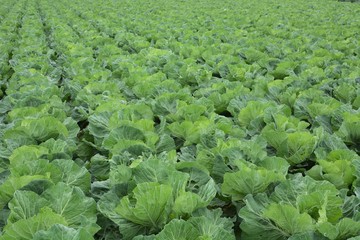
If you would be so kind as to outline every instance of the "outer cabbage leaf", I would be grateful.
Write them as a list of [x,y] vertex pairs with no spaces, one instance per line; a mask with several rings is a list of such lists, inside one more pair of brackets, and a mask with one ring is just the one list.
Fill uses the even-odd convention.
[[313,177],[317,179],[322,179],[327,180],[332,183],[340,189],[345,188],[351,185],[355,178],[353,175],[354,175],[354,168],[350,162],[343,160],[339,160],[335,162],[329,162],[326,160],[318,160],[319,165],[315,167],[312,168],[308,173],[308,175]]
[[321,159],[317,160],[318,164],[308,171],[308,175],[316,179],[321,180],[327,180],[334,184],[338,189],[344,188],[348,188],[352,184],[355,179],[355,170],[354,161],[355,159],[359,160],[360,159],[355,152],[349,150],[341,149],[331,151],[328,155],[327,155],[325,159]]
[[262,167],[268,170],[273,171],[276,173],[279,173],[285,176],[287,175],[290,164],[284,159],[279,157],[265,157],[262,161],[257,164],[259,165],[257,166]]
[[40,213],[34,216],[27,219],[22,219],[12,224],[8,224],[4,229],[3,235],[0,238],[2,240],[15,240],[13,239],[22,240],[31,240],[38,231],[50,229],[53,225],[58,224],[62,224],[66,226],[67,224],[65,219],[61,216],[55,213],[49,208],[43,208]]
[[176,116],[177,114],[178,119],[175,120],[179,121],[182,120],[186,120],[194,122],[200,119],[200,116],[206,113],[207,109],[206,106],[198,104],[187,104],[186,102],[180,101],[179,100],[177,107],[177,111]]
[[91,176],[87,169],[83,166],[84,167],[81,167],[74,162],[74,161],[66,159],[58,159],[53,161],[52,160],[51,164],[57,167],[61,172],[61,181],[68,185],[69,186],[79,187],[84,193],[87,193],[90,189],[91,180]]
[[34,181],[39,180],[50,180],[50,176],[38,175],[34,175],[32,176],[28,176],[14,177],[10,176],[0,187],[0,209],[2,209],[7,203],[7,202],[11,200],[16,190],[18,190]]
[[101,139],[105,137],[109,132],[110,131],[108,127],[109,123],[109,120],[112,114],[111,112],[103,112],[99,113],[95,113],[88,117],[89,124],[87,128],[89,129],[90,134],[91,134],[97,138]]
[[220,240],[235,240],[235,236],[233,230],[233,223],[230,219],[226,218],[222,218],[222,212],[220,209],[210,210],[203,208],[193,213],[193,216],[188,220],[200,233],[199,240],[207,239]]
[[47,230],[42,230],[35,233],[32,239],[33,240],[46,240],[50,239],[55,240],[82,240],[87,239],[85,240],[90,240],[94,239],[92,235],[83,229],[78,229],[70,228],[60,224],[56,224]]
[[153,159],[149,159],[141,163],[135,168],[133,168],[133,179],[136,184],[148,182],[159,182],[157,183],[168,185],[172,187],[173,196],[176,197],[182,192],[185,192],[186,185],[189,179],[189,174],[181,172],[176,170],[175,165],[171,162],[166,162],[166,160],[155,158]]
[[170,135],[166,134],[160,134],[159,137],[159,139],[156,144],[156,152],[159,153],[164,152],[168,152],[176,149],[175,141],[174,140]]
[[20,147],[24,145],[32,145],[36,144],[36,140],[28,134],[24,131],[26,130],[22,130],[11,128],[4,132],[3,136],[2,137],[3,140],[6,144],[7,149],[12,150],[13,150]]
[[26,162],[30,161],[34,161],[49,153],[49,151],[47,148],[40,146],[33,145],[29,146],[23,146],[16,149],[13,152],[9,158],[11,166],[12,165],[18,167],[25,163]]
[[42,197],[48,200],[52,209],[66,220],[68,226],[78,228],[85,228],[89,233],[95,234],[99,230],[95,223],[97,218],[96,215],[96,204],[94,199],[85,196],[81,189],[77,187],[70,187],[64,183],[60,182],[48,189],[42,194]]
[[174,204],[173,209],[174,212],[180,215],[190,214],[195,210],[201,207],[204,207],[208,204],[202,200],[200,196],[194,193],[190,192],[183,192],[185,193],[181,193],[179,197],[177,197]]
[[355,146],[356,147],[358,142],[360,138],[360,113],[354,114],[347,112],[346,112],[342,115],[344,120],[337,134],[338,135],[346,142]]
[[187,191],[195,193],[199,196],[200,203],[199,201],[199,207],[202,205],[208,205],[213,200],[217,193],[218,189],[215,182],[209,175],[209,173],[206,168],[196,162],[180,162],[176,164],[176,168],[181,171],[182,174],[186,174],[186,176],[191,176],[187,179],[186,186],[187,187],[181,188],[181,192]]
[[98,202],[97,207],[100,212],[105,216],[111,220],[118,225],[121,225],[124,221],[117,211],[113,210],[119,205],[121,198],[127,195],[127,185],[125,184],[120,184],[116,187],[114,187],[109,191],[102,195]]
[[277,151],[278,156],[283,157],[288,160],[289,163],[293,165],[300,163],[306,160],[313,152],[316,146],[317,142],[317,137],[306,131],[300,132],[294,132],[288,133],[284,131],[280,131],[272,130],[265,128],[263,129],[262,134],[268,142],[270,146],[274,147]]
[[39,146],[22,146],[22,147],[15,149],[12,154],[9,158],[10,162],[10,166],[9,168],[12,174],[12,176],[41,175],[47,176],[51,178],[55,182],[60,181],[60,177],[61,173],[59,169],[52,165],[49,161],[45,159],[41,159],[41,157],[45,157],[50,152],[46,148]]
[[111,153],[114,155],[120,155],[126,152],[130,153],[133,156],[140,156],[144,154],[149,154],[153,151],[142,141],[138,140],[128,140],[124,139],[126,140],[118,140],[116,145],[113,146],[111,150]]
[[265,124],[264,123],[264,118],[265,110],[268,108],[275,107],[274,103],[270,102],[250,101],[245,105],[247,106],[240,110],[238,117],[238,119],[241,127],[242,126],[248,128],[248,129],[253,131],[254,130],[260,131]]
[[270,201],[265,194],[258,194],[257,196],[249,195],[246,196],[243,201],[247,205],[240,209],[238,214],[242,219],[240,226],[242,233],[242,237],[246,239],[249,238],[249,239],[260,240],[264,239],[285,240],[289,236],[285,233],[274,224],[270,220],[263,217],[263,213],[266,208],[270,203]]
[[[307,132],[298,132],[294,133],[291,133],[287,135],[287,148],[288,152],[285,155],[286,159],[291,163],[295,163],[295,164],[303,161],[307,159],[315,149],[317,141],[315,136]],[[281,154],[283,154],[282,151]]]
[[268,170],[259,168],[260,169],[250,168],[244,164],[240,164],[240,170],[234,173],[225,173],[224,178],[224,182],[222,186],[222,192],[231,196],[233,200],[237,201],[242,199],[248,194],[253,194],[257,193],[264,192],[268,186],[272,183],[280,181],[285,180],[285,176],[283,174]]
[[59,159],[70,159],[73,157],[73,153],[77,150],[77,147],[74,140],[67,139],[67,141],[60,139],[54,139],[52,138],[44,142],[39,145],[45,147],[50,150],[48,154],[47,154],[46,158],[50,160]]
[[263,217],[267,218],[273,221],[277,226],[288,234],[291,235],[298,233],[308,232],[314,230],[314,226],[313,221],[310,215],[306,213],[299,213],[299,210],[292,206],[292,205],[271,203],[266,209],[263,213]]
[[49,205],[49,202],[35,193],[30,191],[19,191],[19,190],[14,193],[14,197],[13,198],[8,204],[9,208],[11,211],[7,221],[9,222],[7,223],[14,223],[20,220],[21,219],[27,219],[32,217],[39,213],[41,208],[45,207],[45,206]]
[[208,119],[202,118],[203,119],[194,122],[188,121],[184,121],[180,123],[179,122],[175,122],[168,125],[168,127],[171,132],[174,136],[182,139],[185,140],[184,146],[188,145],[200,143],[200,138],[201,134],[205,133],[211,130],[211,127],[213,123],[212,121]]
[[47,116],[37,119],[26,119],[21,122],[21,128],[28,132],[30,136],[39,141],[43,142],[51,138],[57,138],[61,136],[67,137],[69,134],[68,130],[64,124],[57,119],[51,116]]
[[299,173],[291,179],[280,183],[275,189],[270,198],[277,202],[281,202],[289,204],[299,209],[301,213],[306,212],[312,216],[316,221],[321,222],[327,221],[332,222],[336,222],[342,215],[341,209],[343,202],[336,187],[327,181],[317,181],[307,176],[303,178]]
[[326,237],[331,240],[344,239],[348,239],[352,237],[356,237],[360,235],[360,222],[355,221],[349,218],[342,218],[336,225],[332,225],[332,224],[328,222],[322,223],[317,225],[317,229],[320,233]]
[[179,219],[175,219],[165,225],[164,229],[158,234],[156,235],[155,240],[196,240],[200,236],[200,232],[190,223],[186,221]]
[[305,234],[310,231],[313,231],[314,226],[312,218],[306,213],[300,213],[298,209],[290,205],[273,203],[269,200],[265,194],[258,194],[257,196],[249,195],[245,197],[244,201],[246,206],[240,209],[239,215],[243,220],[240,225],[242,232],[242,237],[246,239],[264,239],[285,240],[292,236],[295,236],[300,233]]
[[[139,128],[129,125],[126,125],[113,129],[108,136],[104,138],[103,145],[104,148],[110,150],[114,154],[120,153],[124,151],[127,151],[135,155],[142,155],[143,152],[149,152],[155,148],[155,144],[158,140],[157,134],[148,132],[146,130],[140,129],[142,127],[147,129],[147,122],[142,121],[137,124],[131,124],[133,125],[141,127]],[[152,121],[150,127],[152,129]]]
[[144,133],[140,130],[136,128],[129,126],[121,126],[111,131],[109,135],[104,141],[103,146],[108,149],[109,149],[113,146],[120,140],[126,139],[127,140],[139,140],[145,142],[145,137]]
[[286,77],[291,75],[295,75],[294,70],[298,64],[299,63],[293,62],[295,61],[291,61],[287,60],[289,61],[280,62],[276,67],[271,73],[276,79],[283,79]]
[[133,191],[132,196],[133,197],[127,196],[121,199],[119,204],[116,208],[115,211],[124,218],[132,222],[140,225],[147,226],[155,228],[161,228],[166,222],[169,216],[173,202],[172,189],[170,186],[157,183],[153,182],[153,183],[139,183]]
[[105,180],[109,178],[110,164],[109,160],[106,157],[99,154],[95,154],[97,155],[92,156],[90,160],[91,166],[89,170],[90,173],[91,171],[91,175],[95,177],[95,179],[100,180]]

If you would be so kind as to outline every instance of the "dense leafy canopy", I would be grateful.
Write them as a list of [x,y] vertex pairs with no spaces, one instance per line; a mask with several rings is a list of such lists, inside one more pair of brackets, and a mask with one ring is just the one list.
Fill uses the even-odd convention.
[[360,35],[360,4],[330,0],[270,0],[258,1],[174,0],[104,1],[86,0],[3,0],[0,7],[0,240],[87,240],[91,239],[112,240],[206,240],[265,239],[360,240]]

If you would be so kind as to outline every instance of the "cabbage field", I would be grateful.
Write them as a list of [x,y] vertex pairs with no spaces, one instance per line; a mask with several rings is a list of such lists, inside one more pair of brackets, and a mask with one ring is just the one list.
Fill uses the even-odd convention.
[[287,240],[360,240],[360,4],[333,0],[148,0],[2,0],[0,7],[0,240]]

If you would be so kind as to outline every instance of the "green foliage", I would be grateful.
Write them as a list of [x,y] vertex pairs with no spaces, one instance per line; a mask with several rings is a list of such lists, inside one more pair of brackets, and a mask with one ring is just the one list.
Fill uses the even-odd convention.
[[26,239],[123,240],[233,240],[237,239],[326,240],[359,239],[360,219],[360,114],[359,27],[360,5],[329,0],[291,0],[279,2],[268,0],[257,2],[249,0],[225,1],[125,0],[121,1],[67,0],[57,1],[37,0],[2,0],[0,11],[0,240]]

